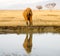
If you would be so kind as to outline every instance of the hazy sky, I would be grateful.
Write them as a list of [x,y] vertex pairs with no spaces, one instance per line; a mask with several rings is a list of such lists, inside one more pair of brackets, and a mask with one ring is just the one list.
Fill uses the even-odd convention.
[[33,3],[43,1],[48,1],[46,0],[17,0],[19,1],[15,0],[0,0],[0,3],[18,3],[22,4],[27,3]]
[[[31,7],[32,9],[36,9],[36,6],[39,5],[46,6],[44,5],[50,2],[55,2],[57,4],[55,8],[56,9],[60,9],[60,0],[0,0],[0,10],[3,9],[3,10],[6,9],[13,9],[14,10],[19,9],[17,10],[22,9],[23,9],[27,7]],[[45,7],[42,9],[47,9]]]

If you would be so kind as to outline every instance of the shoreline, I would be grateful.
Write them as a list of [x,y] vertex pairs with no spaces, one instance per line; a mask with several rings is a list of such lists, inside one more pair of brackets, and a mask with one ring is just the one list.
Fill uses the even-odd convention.
[[0,34],[15,34],[13,33],[19,34],[32,33],[60,33],[60,27],[58,26],[59,27],[53,26],[38,26],[40,27],[33,26],[35,27],[31,26],[26,27],[28,26],[19,26],[15,27],[9,26],[3,26],[5,27],[1,26],[0,27]]

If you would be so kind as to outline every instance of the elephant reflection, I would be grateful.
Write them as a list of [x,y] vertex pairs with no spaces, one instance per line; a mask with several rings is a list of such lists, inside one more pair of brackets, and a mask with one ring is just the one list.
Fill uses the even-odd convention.
[[32,48],[32,33],[28,34],[31,36],[27,36],[29,35],[27,34],[23,44],[23,46],[27,53],[30,53]]

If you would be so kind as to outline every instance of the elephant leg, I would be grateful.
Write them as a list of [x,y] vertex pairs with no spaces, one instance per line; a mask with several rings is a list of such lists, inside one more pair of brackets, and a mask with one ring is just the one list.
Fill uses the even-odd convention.
[[32,25],[32,17],[30,17],[30,25]]
[[28,27],[28,22],[26,22],[26,23]]

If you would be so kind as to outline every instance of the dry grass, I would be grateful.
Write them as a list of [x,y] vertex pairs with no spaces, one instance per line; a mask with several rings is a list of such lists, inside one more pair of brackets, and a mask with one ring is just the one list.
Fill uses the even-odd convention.
[[0,10],[0,34],[7,33],[24,33],[28,32],[37,33],[49,32],[56,33],[60,33],[60,10],[55,10],[51,11],[47,10],[36,10],[38,11],[34,10],[33,11],[33,19],[32,17],[33,21],[33,25],[31,26],[26,27],[26,23],[25,20],[23,16],[23,11],[19,10],[21,11],[17,10]]
[[[60,26],[60,10],[55,10],[51,11],[47,10],[33,10],[33,19],[32,17],[33,21],[33,25],[31,26]],[[26,24],[25,20],[23,16],[23,11],[21,10],[0,10],[0,26],[26,26]]]

